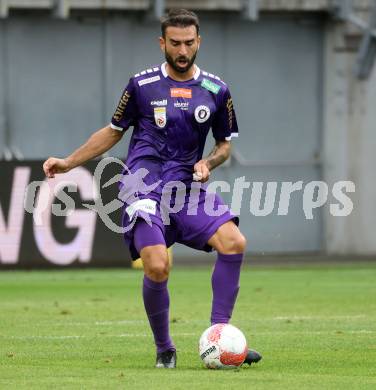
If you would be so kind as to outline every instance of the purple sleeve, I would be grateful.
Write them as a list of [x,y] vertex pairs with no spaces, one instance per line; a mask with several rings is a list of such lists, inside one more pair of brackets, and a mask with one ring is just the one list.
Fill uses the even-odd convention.
[[217,111],[213,120],[212,129],[214,138],[218,141],[222,141],[225,140],[229,141],[233,138],[238,136],[238,127],[232,99],[227,87],[224,92],[218,97],[218,107]]
[[117,107],[113,116],[111,120],[111,128],[121,131],[127,130],[130,126],[134,125],[138,114],[138,108],[136,94],[136,88],[133,79],[131,78],[121,97]]

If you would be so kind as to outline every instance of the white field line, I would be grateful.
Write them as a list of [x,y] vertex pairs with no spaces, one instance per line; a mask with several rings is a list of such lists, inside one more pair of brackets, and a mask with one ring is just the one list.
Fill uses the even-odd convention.
[[[26,340],[38,339],[52,340],[77,339],[85,338],[89,339],[94,338],[128,338],[133,337],[137,338],[148,337],[152,338],[152,333],[122,333],[124,334],[112,335],[72,335],[50,336],[0,336],[0,339]],[[186,337],[197,336],[197,333],[174,333],[170,335],[173,337]]]
[[[287,319],[294,320],[322,320],[324,319],[333,320],[337,319],[342,320],[351,320],[356,319],[367,318],[367,316],[363,314],[359,315],[348,315],[328,316],[278,316],[269,318],[269,320],[289,320]],[[264,319],[268,320],[267,318]]]
[[[105,338],[141,338],[145,337],[152,338],[152,333],[123,333],[116,335],[72,335],[50,336],[0,336],[0,339],[25,340],[54,340],[77,339]],[[335,331],[284,331],[271,331],[269,332],[257,332],[257,336],[268,335],[272,334],[275,335],[302,335],[306,336],[315,335],[331,335],[338,333]],[[344,331],[340,331],[339,335],[340,334],[347,335],[376,334],[376,331],[372,330],[362,330]],[[197,337],[200,335],[197,333],[186,333],[173,333],[171,337],[191,337],[195,336]]]
[[[369,317],[365,315],[355,315],[351,316],[347,315],[331,316],[297,316],[293,315],[291,316],[260,317],[251,318],[247,323],[254,322],[278,321],[293,320],[304,320],[308,321],[325,320],[331,321],[332,320],[344,320],[365,319]],[[55,323],[53,324],[64,326],[102,326],[125,325],[133,325],[148,324],[148,320],[118,320],[116,321],[97,321],[93,323],[91,322],[67,322]],[[209,320],[178,320],[177,323],[184,324],[209,324]],[[245,323],[245,321],[237,321],[237,324]]]
[[[97,326],[118,325],[137,324],[144,324],[148,322],[147,320],[121,320],[117,321],[97,321],[93,324]],[[90,324],[90,325],[92,324],[88,323],[86,324]],[[74,324],[73,322],[72,324]]]
[[[263,317],[254,317],[246,321],[242,320],[234,322],[234,326],[239,326],[256,322],[268,322],[276,321],[276,322],[289,320],[294,321],[307,321],[328,320],[326,321],[339,320],[344,321],[349,320],[370,319],[375,316],[368,316],[364,314],[358,315],[349,315],[327,316],[299,316],[295,315],[287,316]],[[55,322],[49,321],[41,323],[40,325],[67,326],[86,326],[90,327],[95,326],[101,326],[144,325],[148,325],[148,320],[136,319],[134,320],[124,320],[84,322],[80,321],[69,321]],[[178,325],[187,324],[205,325],[209,326],[210,324],[209,320],[191,320],[178,319],[177,323]]]
[[269,332],[256,332],[255,334],[256,336],[261,335],[268,335],[273,334],[273,335],[277,334],[284,335],[308,335],[306,336],[313,335],[331,335],[336,334],[340,335],[359,334],[376,334],[376,330],[369,330],[363,329],[361,330],[352,330],[348,331],[344,330],[319,331],[276,331],[272,330]]

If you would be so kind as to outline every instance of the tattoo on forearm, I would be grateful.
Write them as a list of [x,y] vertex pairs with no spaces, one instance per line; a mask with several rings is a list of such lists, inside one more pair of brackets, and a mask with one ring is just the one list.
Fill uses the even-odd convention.
[[230,152],[229,147],[225,144],[216,144],[206,159],[209,169],[212,170],[223,163],[225,161],[226,161],[229,156]]

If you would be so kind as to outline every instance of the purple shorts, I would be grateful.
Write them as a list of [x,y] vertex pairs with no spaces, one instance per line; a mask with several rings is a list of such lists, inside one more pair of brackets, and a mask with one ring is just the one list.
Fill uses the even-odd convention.
[[231,220],[238,225],[239,221],[238,217],[234,215],[220,197],[216,194],[210,193],[203,189],[192,189],[190,193],[179,198],[177,194],[168,199],[168,207],[164,207],[165,199],[159,194],[152,194],[142,197],[136,202],[131,205],[127,205],[124,209],[123,220],[123,226],[128,229],[124,234],[125,241],[129,248],[133,260],[139,258],[140,256],[134,244],[134,232],[136,223],[141,219],[146,221],[150,224],[158,226],[161,230],[165,240],[166,246],[169,247],[175,243],[180,243],[192,248],[209,252],[213,249],[208,243],[208,241],[221,225]]

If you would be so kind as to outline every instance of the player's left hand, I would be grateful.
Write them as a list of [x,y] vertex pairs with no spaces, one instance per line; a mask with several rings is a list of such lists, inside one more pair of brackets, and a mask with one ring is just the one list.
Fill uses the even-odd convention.
[[209,180],[210,172],[206,160],[199,160],[194,166],[193,180],[202,182],[203,183],[207,182]]

